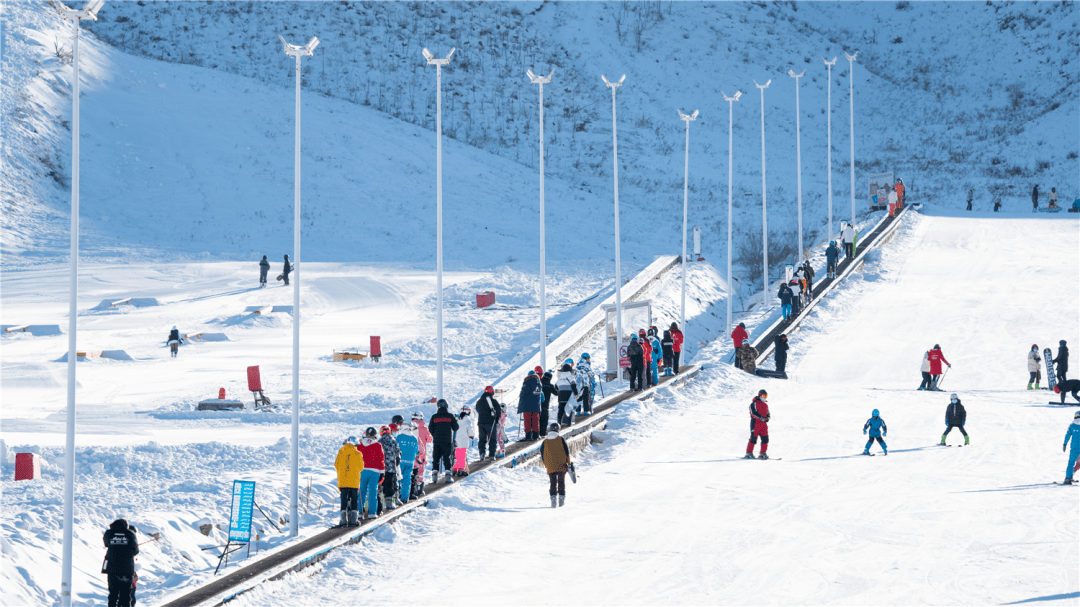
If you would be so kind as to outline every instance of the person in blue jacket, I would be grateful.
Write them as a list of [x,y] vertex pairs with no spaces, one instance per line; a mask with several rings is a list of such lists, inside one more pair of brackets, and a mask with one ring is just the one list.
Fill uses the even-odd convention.
[[964,437],[964,445],[969,445],[969,437],[964,427],[966,420],[966,411],[956,393],[952,393],[950,399],[950,403],[947,408],[945,418],[945,422],[947,426],[945,433],[942,435],[940,445],[945,445],[947,436],[954,426],[958,429]]
[[1080,411],[1076,411],[1073,421],[1070,425],[1065,437],[1065,441],[1063,445],[1063,453],[1071,441],[1071,448],[1064,484],[1071,484],[1074,482],[1073,477],[1077,460],[1080,455]]
[[391,429],[396,432],[395,436],[400,452],[400,467],[401,471],[400,480],[400,499],[403,504],[409,501],[412,487],[412,472],[414,468],[419,450],[419,441],[413,433],[416,429],[411,425],[406,425],[402,416],[396,414],[391,425]]
[[778,296],[782,305],[782,313],[783,319],[787,320],[791,314],[792,310],[792,300],[794,296],[793,292],[786,282],[782,282],[778,292]]
[[656,329],[651,327],[649,330],[647,338],[650,342],[653,354],[651,362],[651,366],[648,372],[652,374],[652,384],[656,386],[659,382],[659,369],[661,361],[663,357],[662,353],[663,351],[661,342],[657,334]]
[[869,439],[865,446],[863,455],[870,455],[870,448],[876,440],[881,446],[886,456],[888,452],[887,446],[883,439],[887,434],[887,427],[884,421],[880,418],[878,409],[872,410],[872,416],[864,425],[863,431],[864,435],[869,433]]
[[830,241],[829,247],[826,249],[827,267],[827,278],[835,278],[837,261],[839,260],[840,251],[835,241]]

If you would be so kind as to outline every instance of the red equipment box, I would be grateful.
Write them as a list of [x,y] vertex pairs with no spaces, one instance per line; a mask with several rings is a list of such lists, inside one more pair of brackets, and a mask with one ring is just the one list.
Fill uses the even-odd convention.
[[40,469],[40,456],[33,453],[16,453],[16,463],[15,480],[36,480],[41,478]]
[[381,356],[381,336],[370,336],[369,353],[370,356],[376,359]]
[[249,391],[253,392],[262,391],[261,380],[259,366],[249,366],[247,369],[247,376]]
[[495,292],[489,291],[482,293],[476,295],[476,304],[477,308],[485,308],[495,304]]

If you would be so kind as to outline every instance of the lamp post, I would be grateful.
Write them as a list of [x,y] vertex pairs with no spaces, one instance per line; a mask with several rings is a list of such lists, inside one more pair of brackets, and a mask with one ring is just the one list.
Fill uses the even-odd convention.
[[300,273],[298,269],[301,259],[301,108],[300,100],[301,86],[301,56],[313,56],[313,51],[319,43],[318,38],[313,36],[303,47],[289,44],[279,35],[286,55],[295,57],[295,130],[294,161],[294,251],[293,266],[297,269],[293,281],[293,330],[292,395],[291,460],[290,516],[290,537],[298,536],[299,460],[298,440],[299,436],[299,387],[300,383],[299,368],[300,318]]
[[96,20],[96,15],[105,0],[91,0],[80,10],[72,10],[63,5],[59,6],[60,15],[65,20],[72,22],[73,68],[72,147],[71,216],[69,276],[69,311],[66,426],[62,564],[61,605],[67,607],[71,606],[73,553],[73,523],[75,456],[75,404],[77,348],[76,342],[77,326],[78,261],[80,137],[80,81],[79,60],[80,20]]
[[805,70],[799,74],[795,74],[793,70],[789,70],[788,75],[796,80],[796,118],[797,126],[796,130],[797,136],[797,172],[798,204],[798,228],[799,260],[804,260],[802,209],[801,154],[800,106],[799,103],[799,79],[805,74]]
[[831,62],[823,58],[823,62],[827,66],[828,74],[828,82],[827,86],[828,94],[828,111],[827,109],[828,139],[827,160],[828,166],[828,231],[830,243],[833,239],[833,211],[832,199],[833,195],[832,182],[831,143],[831,69],[836,64],[837,58],[835,57]]
[[443,247],[442,214],[442,186],[441,103],[441,68],[449,63],[450,59],[456,48],[455,46],[443,59],[436,58],[427,48],[423,48],[422,53],[428,64],[436,66],[437,78],[436,104],[437,108],[437,158],[436,162],[437,174],[437,279],[437,309],[436,313],[437,331],[437,398],[441,400],[443,396],[443,372],[444,368],[443,347],[443,299],[442,276],[443,267],[442,254]]
[[544,189],[544,107],[543,96],[544,84],[550,83],[554,70],[553,68],[547,77],[536,76],[531,69],[526,72],[531,82],[539,85],[539,200],[540,222],[540,364],[543,369],[547,369],[546,358],[547,339],[546,326],[546,249],[545,226]]
[[850,167],[851,215],[851,224],[853,231],[855,225],[856,205],[855,182],[855,170],[854,155],[855,151],[854,138],[853,88],[853,63],[857,56],[858,52],[851,56],[845,52],[845,56],[849,62],[849,82],[850,114]]
[[681,110],[677,110],[681,120],[685,122],[686,126],[685,160],[684,171],[684,198],[683,219],[682,252],[681,264],[682,268],[682,280],[680,314],[680,328],[685,334],[686,326],[685,308],[686,302],[686,267],[687,263],[686,254],[687,228],[688,186],[689,138],[690,128],[690,122],[695,120],[699,114],[699,110],[695,110],[691,115],[686,115]]
[[[606,86],[612,90],[613,142],[614,184],[614,219],[615,241],[615,261],[616,279],[615,284],[616,306],[616,348],[621,350],[622,330],[621,266],[620,249],[620,243],[618,181],[617,134],[616,107],[616,92],[625,80],[625,74],[616,82],[609,82],[604,75],[601,76]],[[617,357],[622,353],[617,351]]]
[[767,240],[767,211],[766,178],[765,135],[764,108],[764,91],[771,83],[771,78],[764,85],[758,84],[755,79],[755,84],[761,92],[761,120],[762,162],[762,206],[763,228],[763,290],[762,299],[763,307],[767,306],[768,298],[768,263]]
[[732,296],[731,291],[733,283],[732,278],[732,180],[733,173],[732,160],[732,137],[733,115],[733,103],[741,97],[741,91],[737,91],[731,98],[721,91],[725,101],[729,102],[729,132],[728,189],[729,199],[728,203],[727,276],[728,289],[726,326],[730,331],[732,323]]

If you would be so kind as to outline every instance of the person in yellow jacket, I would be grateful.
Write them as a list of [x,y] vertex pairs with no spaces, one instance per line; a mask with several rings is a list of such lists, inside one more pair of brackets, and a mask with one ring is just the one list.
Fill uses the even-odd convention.
[[335,466],[337,473],[337,479],[341,500],[341,513],[338,527],[354,527],[359,525],[359,511],[358,500],[361,472],[364,468],[363,456],[357,447],[357,439],[351,435],[339,450],[335,462]]
[[565,477],[572,464],[570,458],[570,451],[565,439],[558,434],[560,427],[558,423],[553,423],[549,426],[549,430],[540,448],[540,454],[550,480],[550,495],[552,508],[564,506],[565,502]]

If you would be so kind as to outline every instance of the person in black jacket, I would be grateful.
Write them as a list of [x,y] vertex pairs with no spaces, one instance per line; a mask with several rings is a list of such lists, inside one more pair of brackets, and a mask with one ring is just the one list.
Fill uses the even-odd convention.
[[784,320],[788,319],[791,314],[792,306],[793,293],[787,282],[781,282],[778,294],[782,307],[782,316]]
[[1033,204],[1033,212],[1038,210],[1039,187],[1036,183],[1033,188],[1032,192],[1031,197]]
[[1056,369],[1057,383],[1062,384],[1067,381],[1068,361],[1069,352],[1065,340],[1060,340],[1057,356],[1053,361],[1057,366]]
[[[644,390],[644,351],[640,344],[636,335],[633,335],[627,350],[630,363],[630,391],[640,391]],[[670,334],[666,330],[665,335]]]
[[268,273],[270,269],[270,263],[269,263],[266,255],[265,254],[259,264],[260,268],[260,288],[264,288],[266,286]]
[[541,385],[542,393],[541,408],[537,428],[544,428],[548,427],[549,417],[549,409],[552,402],[558,403],[558,397],[559,389],[552,381],[553,377],[550,371],[545,371],[541,379]]
[[945,445],[946,437],[954,426],[959,430],[964,437],[965,445],[969,445],[969,438],[967,433],[964,428],[966,421],[966,411],[958,397],[954,392],[950,398],[950,403],[947,408],[945,418],[945,422],[947,426],[945,433],[942,435],[940,444]]
[[438,408],[429,421],[428,428],[431,435],[433,444],[432,459],[433,483],[437,483],[439,472],[440,458],[448,478],[452,470],[452,459],[455,450],[454,439],[454,434],[459,428],[457,417],[448,411],[448,402],[444,399],[439,399],[437,403]]
[[827,278],[835,278],[837,265],[840,255],[840,251],[835,241],[830,241],[830,246],[826,249],[827,269],[826,267]]
[[502,408],[499,402],[494,398],[494,390],[493,386],[487,386],[483,394],[476,403],[475,408],[478,417],[479,449],[480,462],[484,462],[486,445],[490,454],[490,459],[494,462],[497,452],[497,424],[502,412]]
[[966,200],[967,204],[966,211],[972,211],[972,204],[974,193],[974,188],[970,189],[969,190]]
[[286,253],[284,256],[284,262],[282,274],[284,285],[287,286],[289,285],[289,275],[293,268],[289,261],[289,257]]
[[1054,392],[1060,394],[1061,404],[1064,405],[1065,403],[1067,393],[1071,393],[1074,399],[1080,402],[1080,380],[1074,379],[1059,383],[1054,388]]
[[134,560],[139,551],[137,540],[125,519],[117,519],[110,524],[109,529],[103,534],[103,542],[107,550],[106,557],[105,572],[108,576],[108,607],[129,607],[131,603],[131,594],[135,568]]
[[774,357],[776,365],[776,371],[781,374],[786,375],[786,368],[787,352],[789,348],[787,341],[787,336],[784,334],[780,334],[775,341],[775,350]]
[[167,341],[171,351],[171,357],[176,357],[178,353],[178,347],[183,341],[176,326],[173,326],[169,334]]
[[519,392],[517,411],[523,418],[523,428],[525,432],[525,441],[538,440],[540,436],[539,418],[544,394],[540,381],[534,370],[529,372]]
[[674,342],[671,336],[670,330],[664,330],[661,342],[661,346],[663,357],[663,376],[669,376],[673,375],[672,368],[674,354],[673,349]]
[[815,272],[809,261],[810,260],[805,260],[802,266],[802,271],[806,280],[808,300],[813,298],[813,281],[815,274]]

